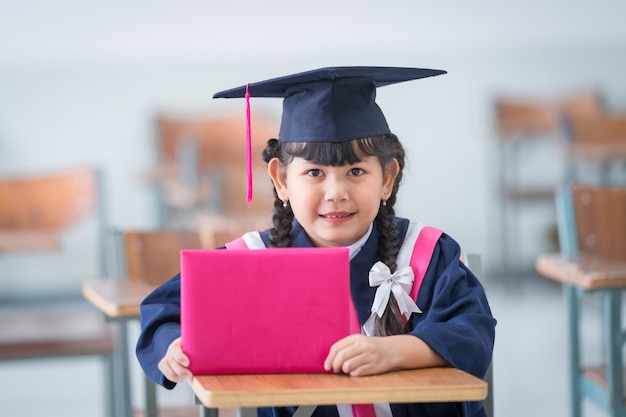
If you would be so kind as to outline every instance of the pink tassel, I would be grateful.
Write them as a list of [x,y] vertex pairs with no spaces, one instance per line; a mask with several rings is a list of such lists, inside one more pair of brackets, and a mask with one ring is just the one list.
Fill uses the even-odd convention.
[[250,108],[250,95],[248,89],[248,84],[246,84],[246,91],[245,95],[246,105],[246,158],[247,180],[247,196],[246,201],[249,207],[252,200],[253,192],[252,169],[252,156],[251,131]]

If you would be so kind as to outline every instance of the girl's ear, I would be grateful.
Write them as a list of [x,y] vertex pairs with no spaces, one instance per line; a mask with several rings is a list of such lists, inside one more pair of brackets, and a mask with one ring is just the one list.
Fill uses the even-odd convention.
[[280,199],[284,201],[288,199],[285,170],[283,166],[280,162],[278,158],[272,158],[268,164],[268,173],[273,183],[277,193]]
[[400,171],[400,167],[397,159],[393,158],[388,162],[384,168],[383,177],[383,190],[385,194],[385,199],[388,198],[392,191],[395,180]]

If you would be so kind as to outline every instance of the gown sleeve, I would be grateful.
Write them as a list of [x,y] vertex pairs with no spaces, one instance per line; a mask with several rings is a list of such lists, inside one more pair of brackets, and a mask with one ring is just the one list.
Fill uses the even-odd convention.
[[158,384],[168,389],[174,388],[177,384],[165,378],[158,368],[158,363],[165,355],[170,344],[181,335],[180,320],[180,274],[178,274],[153,291],[140,305],[140,316],[141,332],[136,347],[136,354],[142,368],[148,377]]
[[496,321],[493,317],[483,288],[476,276],[460,261],[460,246],[450,237],[444,233],[435,248],[417,299],[417,305],[424,313],[414,315],[412,334],[423,340],[445,360],[453,366],[483,379],[491,361],[494,343]]

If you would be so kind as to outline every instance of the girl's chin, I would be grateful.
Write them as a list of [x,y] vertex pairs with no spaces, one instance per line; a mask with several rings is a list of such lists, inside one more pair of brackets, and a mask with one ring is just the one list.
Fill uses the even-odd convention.
[[353,244],[358,241],[361,236],[356,237],[352,235],[340,234],[324,234],[319,236],[319,241],[317,242],[317,246],[330,247],[344,247],[349,246]]

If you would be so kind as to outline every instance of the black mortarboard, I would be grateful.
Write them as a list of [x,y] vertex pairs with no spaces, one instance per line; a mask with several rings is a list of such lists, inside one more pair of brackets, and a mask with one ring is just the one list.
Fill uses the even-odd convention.
[[278,139],[282,141],[307,142],[341,142],[359,138],[382,135],[390,132],[385,117],[375,101],[376,87],[443,74],[447,71],[431,69],[394,67],[357,67],[328,67],[253,83],[217,93],[213,98],[245,98],[248,91],[250,97],[273,97],[284,98],[282,119]]
[[247,200],[249,204],[252,198],[251,159],[250,153],[249,97],[272,97],[283,98],[283,114],[278,139],[282,141],[303,142],[341,142],[391,133],[389,127],[381,110],[375,101],[377,87],[438,75],[445,74],[443,70],[417,68],[352,66],[354,67],[328,67],[253,83],[216,93],[213,98],[246,98],[247,104],[248,193]]

